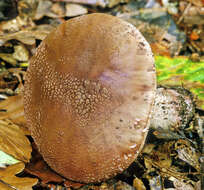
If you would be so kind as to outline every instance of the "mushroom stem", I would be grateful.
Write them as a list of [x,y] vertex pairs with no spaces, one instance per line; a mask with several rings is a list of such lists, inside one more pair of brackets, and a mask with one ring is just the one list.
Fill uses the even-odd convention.
[[160,130],[168,132],[169,131],[179,131],[179,130],[184,128],[191,120],[193,116],[195,111],[195,107],[192,94],[187,90],[181,87],[162,87],[162,86],[157,88],[156,95],[151,117],[150,123],[150,127],[155,130]]

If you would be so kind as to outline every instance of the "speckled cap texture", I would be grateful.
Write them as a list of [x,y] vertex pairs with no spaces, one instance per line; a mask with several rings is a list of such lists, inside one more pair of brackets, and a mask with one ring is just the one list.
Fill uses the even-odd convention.
[[26,120],[32,136],[45,160],[55,171],[67,178],[72,180],[86,183],[93,182],[98,182],[110,178],[126,169],[135,159],[142,148],[149,128],[149,120],[156,89],[154,59],[149,45],[137,29],[132,25],[116,17],[104,14],[96,13],[71,19],[63,23],[52,32],[42,41],[35,54],[32,58],[28,69],[25,84],[25,91],[24,100]]

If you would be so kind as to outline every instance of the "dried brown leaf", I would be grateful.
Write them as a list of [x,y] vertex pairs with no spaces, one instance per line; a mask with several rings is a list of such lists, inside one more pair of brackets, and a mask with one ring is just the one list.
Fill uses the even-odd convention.
[[33,163],[29,163],[26,167],[25,171],[40,178],[42,181],[42,183],[47,184],[45,183],[51,182],[55,182],[60,183],[64,181],[64,179],[56,173],[50,169],[43,159],[41,157],[41,160],[39,160]]
[[24,113],[23,98],[21,94],[18,95],[9,97],[5,100],[1,102],[0,103],[0,110],[3,110],[1,111],[0,112],[0,119],[9,119],[14,123],[18,125],[24,132],[24,134],[28,135],[31,133],[27,130],[26,126],[26,122],[24,117]]
[[135,188],[134,187],[130,185],[125,182],[113,180],[108,180],[110,181],[102,182],[104,183],[100,184],[100,186],[98,185],[94,185],[92,184],[86,185],[80,188],[80,190],[135,190]]
[[188,0],[189,2],[197,6],[202,7],[204,6],[204,1],[202,0]]
[[182,139],[178,140],[175,144],[175,150],[176,150],[178,154],[178,158],[182,160],[192,166],[198,171],[200,171],[200,165],[199,161],[200,155],[196,152],[195,148],[192,147],[189,141],[188,141]]
[[69,2],[73,3],[84,4],[98,6],[105,7],[107,5],[107,1],[105,0],[55,0],[53,1],[60,2]]
[[49,33],[53,28],[51,25],[46,25],[47,24],[43,25],[39,25],[34,27],[30,27],[24,30],[18,31],[20,32],[10,33],[5,33],[0,35],[0,45],[2,45],[6,42],[13,39],[17,40],[23,43],[24,44],[31,45],[35,44],[35,40],[38,39],[43,40]]
[[51,11],[58,15],[60,17],[64,17],[65,15],[65,9],[64,5],[59,2],[58,3],[54,3],[51,8]]
[[39,3],[36,11],[35,18],[37,20],[41,19],[42,17],[47,16],[53,18],[57,18],[60,16],[51,11],[52,6],[52,2],[48,0],[43,0],[45,1],[39,1]]
[[29,141],[22,130],[16,125],[9,120],[0,120],[0,150],[12,156],[17,159],[22,161],[27,162],[29,161],[31,157],[31,153],[32,149]]
[[187,183],[177,179],[173,177],[170,177],[170,180],[173,181],[174,187],[176,187],[170,190],[195,190],[193,186]]
[[82,184],[80,183],[74,182],[67,180],[64,182],[65,187],[69,188],[73,187],[71,188],[77,189],[85,185],[86,184]]
[[45,184],[52,181],[53,182],[61,183],[62,182],[66,180],[52,170],[51,169],[46,163],[43,159],[39,152],[38,151],[36,146],[33,142],[32,146],[33,148],[33,156],[31,160],[26,166],[25,170],[26,172],[36,176],[40,178],[44,184]]
[[25,177],[25,178],[16,177],[15,175],[23,171],[23,170],[25,166],[23,162],[21,162],[16,164],[6,167],[8,168],[2,169],[0,169],[0,189],[3,190],[32,190],[32,186],[33,186],[38,183],[38,179],[34,178],[29,178]]
[[0,58],[5,61],[9,63],[13,66],[16,66],[17,62],[15,58],[14,58],[12,54],[4,53],[0,53]]
[[146,189],[143,182],[142,181],[142,180],[136,177],[133,181],[133,186],[138,190],[146,190]]
[[130,0],[108,0],[108,7],[111,8],[119,4],[120,3],[126,3]]
[[16,32],[22,29],[22,28],[34,26],[35,25],[32,20],[32,19],[28,17],[24,17],[18,16],[17,17],[11,20],[2,22],[1,24],[0,22],[0,33],[2,29],[2,31],[9,31],[10,33],[12,32]]
[[19,61],[28,61],[29,59],[29,53],[27,49],[21,44],[19,45],[14,46],[14,50],[13,57],[14,58]]
[[1,92],[6,90],[7,89],[11,89],[12,91],[15,90],[16,86],[17,86],[19,81],[18,81],[17,77],[13,76],[13,74],[9,72],[8,71],[7,69],[6,71],[2,72],[1,71],[0,78],[0,88]]
[[69,3],[71,4],[66,4],[66,15],[67,17],[71,17],[80,15],[87,14],[88,12],[87,8],[86,8],[81,5],[75,4]]

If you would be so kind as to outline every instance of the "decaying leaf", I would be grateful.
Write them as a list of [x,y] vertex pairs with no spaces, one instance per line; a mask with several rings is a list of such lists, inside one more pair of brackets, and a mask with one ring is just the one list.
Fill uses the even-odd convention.
[[43,0],[45,1],[39,1],[35,16],[35,19],[38,20],[42,18],[44,16],[46,16],[54,18],[60,17],[58,15],[51,11],[52,3],[52,2],[48,0]]
[[39,153],[35,144],[34,143],[32,144],[33,150],[33,156],[30,161],[26,166],[25,170],[26,172],[39,177],[42,181],[43,184],[45,184],[49,182],[56,182],[61,183],[66,180],[52,170],[51,169],[46,163],[43,159],[41,155]]
[[2,32],[3,31],[16,32],[26,27],[33,27],[35,25],[32,20],[32,19],[28,17],[24,17],[18,16],[17,17],[11,20],[4,22],[0,23],[0,35]]
[[[185,150],[181,153],[178,152],[183,148],[191,150],[191,146],[192,146],[188,141],[180,139],[181,140],[175,140],[171,141],[158,145],[151,145],[153,144],[146,145],[143,151],[144,160],[145,166],[149,171],[153,171],[152,168],[157,168],[157,169],[162,177],[170,177],[172,176],[180,180],[181,179],[190,180],[189,175],[189,174],[194,175],[198,174],[200,171],[200,165],[198,161],[200,156],[194,151],[189,151]],[[181,170],[181,168],[189,168],[187,172]],[[192,166],[196,170],[192,171],[191,171]],[[181,156],[182,153],[182,158]]]
[[142,181],[143,180],[138,179],[140,178],[135,178],[133,181],[133,186],[138,190],[146,190],[146,189]]
[[204,24],[204,20],[203,18],[204,14],[204,10],[199,6],[195,6],[192,4],[185,1],[181,1],[180,3],[179,1],[179,8],[182,13],[182,17],[181,15],[178,21],[178,23],[182,22],[182,21],[186,24],[190,25],[191,24],[203,25]]
[[[23,68],[12,68],[1,72],[0,75],[0,91],[1,95],[7,95],[11,96],[22,93],[24,88],[23,84],[25,75],[26,72],[21,69]],[[6,99],[7,97],[3,98],[1,99]],[[0,109],[4,109],[2,106]]]
[[181,139],[176,142],[175,141],[174,148],[177,152],[178,154],[178,158],[187,163],[193,167],[198,171],[200,171],[199,156],[195,149],[191,146],[189,141],[183,140]]
[[9,120],[0,120],[0,150],[12,156],[17,159],[22,161],[27,162],[29,161],[31,157],[31,153],[32,149],[29,141],[21,129],[16,125]]
[[16,60],[13,56],[12,54],[4,53],[0,53],[0,58],[5,61],[9,63],[13,66],[15,67],[17,65],[17,61]]
[[125,182],[112,180],[110,180],[105,182],[104,182],[100,185],[95,185],[89,184],[91,185],[86,185],[80,188],[80,190],[135,190],[135,188],[134,187],[130,185]]
[[58,17],[64,17],[65,15],[65,8],[63,3],[57,2],[58,3],[54,3],[51,8],[51,11],[58,15]]
[[40,182],[45,184],[49,182],[54,182],[61,183],[66,179],[63,179],[60,175],[56,174],[53,170],[51,170],[42,158],[42,156],[38,161],[36,160],[35,162],[29,163],[26,167],[25,171],[40,178],[42,181],[43,182]]
[[191,185],[187,183],[184,183],[184,182],[173,177],[170,177],[171,182],[172,181],[175,188],[171,188],[168,190],[195,190],[195,188]]
[[107,5],[107,1],[105,0],[55,0],[53,1],[60,2],[68,2],[75,3],[84,4],[98,6],[105,7]]
[[29,59],[29,53],[27,49],[21,44],[19,45],[14,46],[14,50],[13,57],[14,58],[19,61],[28,61]]
[[69,3],[71,4],[66,4],[66,15],[67,17],[71,17],[80,15],[87,14],[88,12],[87,8],[86,8],[81,5],[75,4]]
[[27,28],[18,32],[12,33],[5,33],[0,35],[0,45],[2,45],[6,42],[13,39],[17,40],[23,43],[28,45],[32,45],[35,44],[36,41],[34,40],[38,39],[43,40],[53,28],[51,25],[38,25],[38,26]]
[[22,45],[17,45],[15,46],[14,47],[14,53],[10,54],[12,53],[0,53],[0,58],[6,62],[10,64],[14,67],[16,67],[19,60],[21,63],[22,61],[26,62],[25,61],[27,62],[29,59],[29,53],[27,49]]
[[[164,26],[162,27],[157,24],[151,20],[150,16],[150,20],[144,21],[151,13],[148,9],[141,11],[140,10],[129,13],[120,14],[117,16],[123,19],[137,27],[147,40],[151,46],[152,50],[155,55],[160,55],[171,56],[178,55],[182,46],[183,41],[185,41],[185,36],[182,32],[178,33],[176,29],[174,29],[174,35],[167,31],[164,27],[169,27],[167,24],[171,23],[173,29],[174,28],[176,27],[174,22],[172,20],[168,20],[166,21]],[[156,22],[156,19],[159,20],[159,17],[167,17],[165,12],[163,11],[165,10],[157,10],[156,14],[159,12],[160,14],[163,13],[163,15],[159,15],[155,15],[156,18],[154,18]],[[182,39],[183,40],[178,40],[178,39]]]
[[149,181],[151,189],[152,190],[162,190],[162,183],[161,176],[156,176],[152,177]]
[[12,122],[18,125],[19,125],[26,135],[30,134],[27,129],[26,126],[26,122],[24,117],[24,113],[23,98],[21,94],[18,95],[9,97],[5,100],[1,102],[0,103],[0,119],[8,119],[12,120]]
[[64,182],[65,187],[69,188],[73,187],[71,188],[77,189],[85,185],[86,184],[82,184],[80,183],[74,182],[67,180]]
[[61,184],[63,183],[67,188],[71,188],[77,189],[83,186],[84,184],[79,183],[68,180],[59,175],[51,169],[43,159],[39,152],[38,151],[36,146],[33,142],[32,144],[33,150],[33,155],[30,161],[26,166],[25,171],[30,174],[34,175],[41,179],[41,183],[44,184],[46,184],[50,182],[61,183]]
[[114,7],[115,6],[120,3],[126,3],[130,0],[108,0],[107,6],[110,8]]
[[87,8],[82,5],[74,3],[68,3],[63,4],[59,2],[55,3],[52,3],[52,2],[48,0],[43,0],[45,1],[39,1],[35,16],[35,19],[38,20],[45,16],[52,18],[57,18],[68,17],[72,17],[84,14],[87,14],[88,12]]
[[6,91],[6,89],[12,89],[10,90],[14,91],[16,87],[17,86],[19,81],[18,81],[17,77],[14,76],[13,73],[9,72],[7,70],[5,71],[0,73],[0,92],[3,93],[3,91]]
[[47,184],[45,183],[52,182],[56,182],[60,183],[64,181],[64,179],[60,176],[50,169],[43,159],[41,157],[41,159],[36,162],[37,163],[32,163],[27,166],[26,168],[26,172],[27,172],[38,177],[42,180],[42,183]]
[[21,161],[17,160],[11,156],[7,154],[0,150],[0,168],[5,168],[6,166],[15,164]]
[[189,2],[199,7],[203,7],[204,5],[204,1],[202,0],[186,0]]
[[30,178],[26,177],[24,178],[16,177],[15,175],[23,171],[23,170],[25,166],[23,162],[22,162],[15,164],[7,167],[7,168],[0,169],[0,189],[3,190],[32,190],[32,186],[33,186],[38,183],[38,179],[34,178]]

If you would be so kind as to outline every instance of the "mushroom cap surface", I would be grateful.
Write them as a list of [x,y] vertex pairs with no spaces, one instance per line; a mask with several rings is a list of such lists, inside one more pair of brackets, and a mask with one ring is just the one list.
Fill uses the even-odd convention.
[[135,159],[142,148],[148,131],[150,114],[156,90],[154,59],[149,45],[137,29],[132,25],[116,17],[99,13],[86,15],[71,19],[63,23],[52,32],[42,41],[35,54],[32,58],[28,69],[25,84],[25,93],[24,97],[25,115],[31,133],[39,149],[45,160],[55,171],[69,179],[81,182],[99,182],[120,173],[130,165]]

